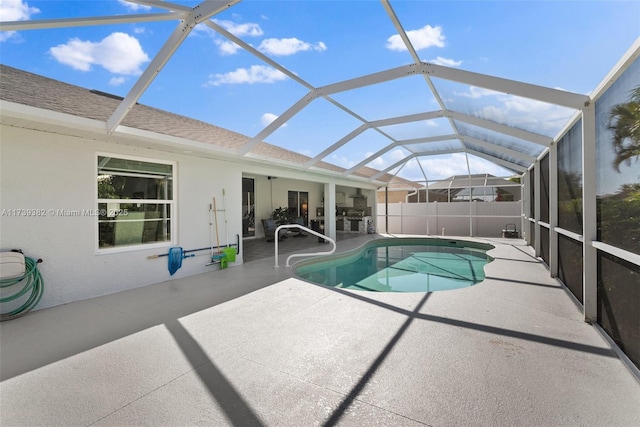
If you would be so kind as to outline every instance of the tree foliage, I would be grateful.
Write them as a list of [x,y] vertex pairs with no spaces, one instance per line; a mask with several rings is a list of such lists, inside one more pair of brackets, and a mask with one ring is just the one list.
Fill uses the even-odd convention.
[[634,158],[636,162],[640,156],[640,85],[632,91],[631,96],[628,102],[613,106],[610,112],[610,116],[608,128],[613,131],[613,143],[616,154],[614,161],[614,166],[618,172],[621,164],[625,163],[629,166]]

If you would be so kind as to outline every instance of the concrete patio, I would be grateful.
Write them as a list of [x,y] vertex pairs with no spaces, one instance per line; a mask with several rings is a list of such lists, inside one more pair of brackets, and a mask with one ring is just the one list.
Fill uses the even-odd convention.
[[[640,384],[596,329],[583,321],[580,309],[564,287],[554,280],[522,240],[492,239],[494,261],[486,267],[487,280],[470,288],[426,294],[365,293],[322,287],[291,278],[288,268],[273,269],[274,258],[259,259],[236,267],[38,311],[0,325],[1,426],[85,426],[160,425],[173,426],[266,425],[299,426],[316,425],[459,426],[640,426]],[[375,236],[365,235],[339,242],[339,251],[356,247]]]

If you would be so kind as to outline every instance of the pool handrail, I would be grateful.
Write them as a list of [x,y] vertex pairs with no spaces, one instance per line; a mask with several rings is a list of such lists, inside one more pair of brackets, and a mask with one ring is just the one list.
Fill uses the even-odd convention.
[[[308,228],[299,224],[285,224],[277,227],[275,233],[276,236],[279,236],[280,229],[296,228],[314,235],[327,241],[332,244],[332,250],[324,252],[304,253],[299,253],[290,255],[286,260],[285,267],[290,267],[289,262],[291,258],[298,257],[310,256],[325,255],[329,255],[334,253],[336,249],[336,242],[331,238]],[[278,260],[278,243],[279,239],[275,238],[275,263],[274,267],[277,268],[279,267]]]

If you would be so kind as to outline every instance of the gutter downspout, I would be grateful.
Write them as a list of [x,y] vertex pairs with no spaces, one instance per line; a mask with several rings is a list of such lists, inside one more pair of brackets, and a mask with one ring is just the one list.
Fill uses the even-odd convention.
[[[412,193],[410,193],[405,196],[405,203],[409,203],[408,200],[409,197],[417,194],[419,190],[417,189]],[[419,195],[418,197],[418,204],[419,202]]]

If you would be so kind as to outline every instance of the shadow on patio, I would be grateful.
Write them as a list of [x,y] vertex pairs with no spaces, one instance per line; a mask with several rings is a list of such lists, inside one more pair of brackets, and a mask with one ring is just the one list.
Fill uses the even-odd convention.
[[548,277],[547,270],[511,243],[495,245],[496,262],[489,264],[485,282],[467,289],[426,294],[363,293],[314,285],[291,278],[285,269],[274,269],[269,258],[247,263],[242,266],[43,310],[1,325],[2,425],[192,425],[196,424],[253,425],[369,424],[398,425],[632,425],[640,420],[640,387],[599,334],[580,319],[580,312],[563,287]]

